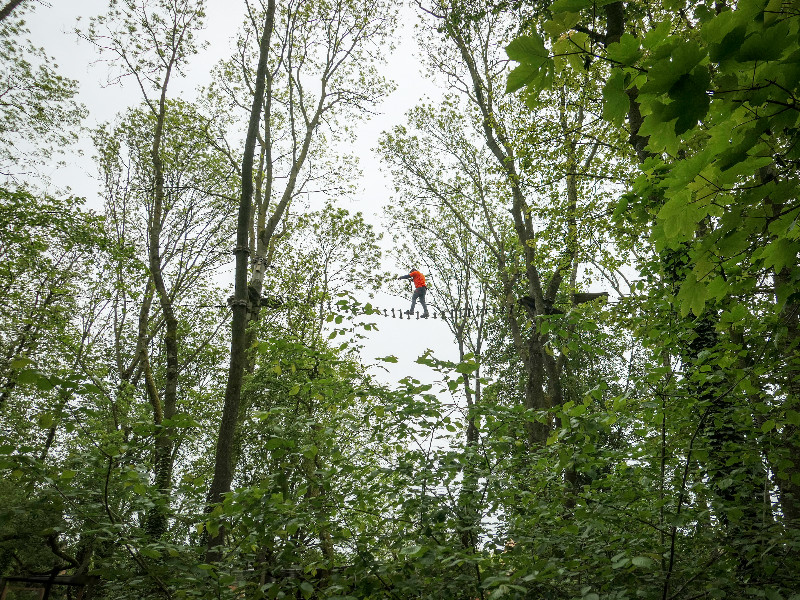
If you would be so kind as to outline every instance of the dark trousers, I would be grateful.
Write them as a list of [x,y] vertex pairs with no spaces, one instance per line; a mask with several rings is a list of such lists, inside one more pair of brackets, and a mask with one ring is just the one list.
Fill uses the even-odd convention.
[[412,300],[410,312],[413,314],[414,312],[416,301],[419,299],[421,305],[426,315],[428,311],[425,300],[425,296],[427,289],[424,285],[415,289],[412,296]]

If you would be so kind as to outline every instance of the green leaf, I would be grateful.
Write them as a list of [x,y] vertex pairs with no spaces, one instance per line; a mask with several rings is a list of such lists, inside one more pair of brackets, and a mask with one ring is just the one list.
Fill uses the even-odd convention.
[[764,21],[766,25],[769,25],[782,15],[782,6],[785,0],[769,0],[764,10]]
[[470,374],[476,371],[479,367],[479,365],[473,361],[465,361],[458,364],[455,369],[457,373],[466,374]]
[[145,547],[139,550],[140,554],[148,558],[157,559],[161,557],[161,553],[153,548]]
[[626,566],[630,563],[630,559],[626,557],[622,557],[615,561],[612,561],[612,565],[611,565],[613,569],[618,569],[622,568]]
[[80,393],[83,394],[102,394],[102,389],[98,386],[91,383],[87,383],[81,386]]
[[267,597],[271,600],[275,600],[281,591],[281,586],[278,584],[273,582],[266,585],[268,586]]
[[569,416],[576,417],[580,416],[586,413],[587,409],[587,406],[583,404],[578,404],[565,411]]
[[219,523],[215,521],[206,521],[205,525],[206,529],[211,536],[214,537],[219,533],[220,527]]
[[[553,52],[553,58],[555,69],[560,72],[564,69],[567,63],[573,64],[573,59],[576,57],[573,52],[575,51],[568,38],[564,36],[555,41],[552,46]],[[578,56],[578,64],[580,60]],[[579,66],[577,70],[581,70]]]
[[629,66],[635,63],[642,55],[638,40],[628,33],[624,33],[621,37],[619,42],[615,42],[609,45],[607,49],[608,56],[613,60],[624,65]]
[[694,273],[689,273],[686,279],[681,286],[677,299],[680,304],[680,310],[681,316],[685,317],[691,312],[697,316],[702,314],[708,294],[706,286],[696,280]]
[[23,368],[34,364],[34,361],[29,358],[25,357],[20,357],[13,359],[10,363],[10,367],[13,369],[18,370]]
[[769,600],[784,600],[784,596],[773,588],[767,586],[764,590],[765,597]]
[[662,94],[668,92],[678,81],[682,76],[690,73],[706,56],[705,51],[695,42],[684,42],[676,46],[669,57],[656,61],[647,73],[647,81],[641,86],[640,93],[645,94]]
[[39,374],[39,375],[34,382],[34,384],[39,391],[50,391],[55,387],[53,383],[49,378],[43,375]]
[[710,76],[707,68],[700,66],[690,74],[682,75],[668,91],[668,95],[673,101],[669,108],[678,115],[675,125],[675,133],[679,135],[687,131],[693,127],[706,116],[710,105],[710,98],[707,92]]
[[783,26],[777,26],[758,32],[751,34],[741,45],[735,57],[738,62],[768,61],[778,60],[782,56],[783,52],[791,41],[788,34],[788,24],[782,24]]
[[797,260],[798,251],[800,250],[800,244],[786,239],[781,238],[770,242],[761,252],[761,257],[764,262],[764,266],[768,268],[772,267],[777,274],[787,266],[795,264]]
[[308,581],[302,581],[299,586],[302,593],[305,599],[311,598],[314,593],[314,588]]
[[742,11],[724,11],[702,25],[701,36],[706,42],[710,46],[721,43],[721,41],[735,29],[739,27],[746,27],[747,21]]
[[[649,149],[656,153],[666,152],[670,154],[676,154],[680,146],[680,144],[675,132],[674,122],[678,121],[676,116],[674,119],[666,118],[661,110],[647,116],[639,132],[642,136],[650,138],[648,144]],[[659,105],[663,107],[663,103]]]
[[747,229],[739,228],[729,232],[717,242],[717,251],[724,257],[734,257],[747,248],[749,244],[748,233]]
[[741,46],[745,38],[746,30],[746,26],[742,25],[728,32],[718,43],[709,45],[709,56],[712,61],[719,63],[724,61],[735,54]]
[[584,53],[590,49],[591,43],[588,34],[583,32],[573,32],[566,38],[569,44],[569,52],[568,59],[576,72],[579,72],[585,68],[584,63]]
[[594,0],[557,0],[550,7],[553,14],[556,14],[562,12],[575,12],[592,6]]
[[580,21],[580,14],[576,12],[563,12],[553,16],[551,20],[545,22],[543,28],[550,38],[554,40],[558,39],[561,35],[563,33],[573,28]]
[[538,92],[548,85],[552,75],[553,63],[547,50],[544,46],[543,40],[538,36],[528,35],[513,40],[506,48],[506,52],[511,59],[521,63],[509,74],[506,84],[506,93],[512,93],[526,86],[530,86],[532,92]]
[[622,125],[628,113],[630,105],[630,101],[625,89],[625,73],[621,70],[617,69],[612,72],[603,89],[603,117],[618,127]]
[[33,384],[37,382],[41,377],[41,376],[37,371],[29,369],[24,369],[19,372],[17,376],[17,382],[21,384]]
[[731,286],[722,276],[716,276],[706,287],[708,297],[720,300],[728,294]]
[[631,559],[631,563],[636,566],[641,567],[648,567],[653,565],[654,563],[653,559],[645,556],[636,556]]
[[269,451],[274,450],[280,448],[284,446],[284,440],[281,438],[271,438],[266,442],[265,446],[265,450]]
[[549,58],[549,54],[544,45],[543,41],[540,37],[532,35],[526,35],[515,39],[509,43],[505,50],[510,59],[522,63],[540,64],[543,59]]
[[657,219],[663,223],[664,233],[668,240],[683,241],[690,238],[694,233],[701,216],[701,212],[695,203],[691,202],[691,194],[690,190],[685,190],[670,197],[668,201],[664,204],[657,215]]
[[534,81],[540,74],[539,67],[526,63],[525,63],[518,66],[510,72],[507,80],[506,89],[506,93],[512,93],[526,86]]
[[651,49],[663,43],[670,33],[671,25],[670,21],[665,21],[658,24],[647,33],[645,35],[642,44],[645,48]]
[[770,431],[776,427],[776,423],[775,420],[771,419],[769,420],[768,420],[762,424],[761,429],[762,433],[766,433]]

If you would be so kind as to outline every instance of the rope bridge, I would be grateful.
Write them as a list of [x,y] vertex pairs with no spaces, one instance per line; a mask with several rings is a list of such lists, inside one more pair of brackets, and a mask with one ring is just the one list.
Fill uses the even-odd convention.
[[[348,306],[346,301],[341,301],[334,306],[329,300],[327,304],[327,309],[330,314],[342,316],[375,315],[387,318],[397,319],[416,320],[425,319],[419,311],[409,314],[401,308],[393,308],[389,309],[374,307],[369,304],[361,306]],[[504,315],[509,308],[485,307],[478,309],[469,307],[444,310],[433,307],[429,312],[431,318],[443,320],[452,319]],[[260,295],[254,288],[249,288],[249,302],[262,308],[275,309],[293,305],[298,306],[314,306],[318,304],[291,297],[267,295]],[[580,304],[601,298],[608,304],[608,292],[591,292],[579,293],[575,292],[570,296],[574,305]],[[518,299],[518,305],[533,312],[533,299],[527,296]],[[564,314],[564,309],[546,301],[547,315]],[[196,305],[194,306],[224,308],[225,305]],[[232,305],[233,296],[228,298],[227,308]],[[342,309],[337,312],[336,307]]]

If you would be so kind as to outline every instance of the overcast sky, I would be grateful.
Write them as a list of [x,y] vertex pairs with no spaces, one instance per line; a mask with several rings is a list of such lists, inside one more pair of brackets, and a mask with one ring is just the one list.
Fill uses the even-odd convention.
[[[56,1],[40,5],[26,15],[33,43],[44,48],[58,63],[60,73],[80,82],[80,100],[89,108],[89,116],[85,124],[87,128],[112,120],[129,106],[140,101],[140,93],[131,80],[122,85],[106,86],[107,69],[98,62],[94,48],[78,39],[74,32],[79,16],[85,24],[90,17],[105,12],[109,0],[81,0],[77,2]],[[440,92],[420,74],[412,28],[417,17],[407,8],[399,31],[395,51],[390,54],[386,70],[397,83],[397,88],[379,108],[378,115],[358,129],[358,140],[355,147],[364,175],[359,195],[344,206],[350,211],[363,211],[371,223],[381,228],[380,209],[390,199],[390,183],[373,151],[380,133],[403,121],[405,112],[425,97],[436,97]],[[370,334],[366,342],[365,357],[368,361],[377,356],[395,355],[400,361],[380,378],[394,380],[409,374],[424,380],[432,375],[428,369],[414,363],[415,358],[430,347],[440,359],[457,360],[457,354],[451,335],[445,324],[437,320],[398,320],[375,317],[379,330]],[[208,83],[210,70],[215,63],[231,54],[232,41],[244,17],[244,0],[207,0],[207,18],[203,36],[208,43],[199,55],[193,58],[186,77],[171,83],[171,91],[189,99],[194,97],[196,88]],[[93,150],[87,135],[78,148],[65,156],[66,166],[51,172],[54,189],[70,188],[73,194],[86,198],[89,206],[101,209],[96,167],[92,159]],[[388,308],[407,309],[409,301],[387,294],[380,294],[374,303]],[[401,257],[392,255],[390,250],[385,262],[387,268],[408,263]],[[428,296],[436,294],[433,286]]]

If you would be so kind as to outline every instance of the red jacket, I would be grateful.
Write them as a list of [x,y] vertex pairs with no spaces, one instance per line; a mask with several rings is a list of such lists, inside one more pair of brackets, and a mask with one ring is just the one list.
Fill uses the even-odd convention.
[[424,276],[420,271],[414,270],[410,272],[408,277],[412,279],[414,284],[415,288],[426,287],[426,281]]

